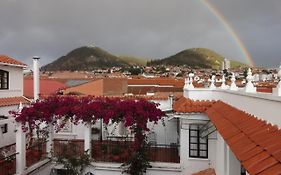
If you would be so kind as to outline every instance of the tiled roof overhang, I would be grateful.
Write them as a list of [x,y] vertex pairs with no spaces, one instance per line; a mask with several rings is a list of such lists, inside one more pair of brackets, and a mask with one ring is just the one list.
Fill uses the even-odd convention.
[[19,105],[20,101],[22,104],[26,104],[31,103],[29,100],[24,97],[20,96],[21,97],[14,97],[0,98],[0,107],[9,106]]
[[265,121],[258,119],[252,115],[246,113],[220,101],[214,103],[210,108],[206,110],[206,113],[228,145],[237,158],[241,163],[246,170],[252,175],[277,175],[281,174],[281,130],[279,130],[277,126],[273,126]]
[[9,57],[5,55],[0,55],[0,64],[7,65],[16,66],[24,68],[28,67],[27,66],[27,65],[13,58]]
[[209,118],[237,158],[248,172],[252,175],[281,175],[281,130],[276,126],[270,124],[253,116],[235,108],[221,101],[196,101],[183,97],[176,101],[173,106],[173,111],[181,113],[206,113]]

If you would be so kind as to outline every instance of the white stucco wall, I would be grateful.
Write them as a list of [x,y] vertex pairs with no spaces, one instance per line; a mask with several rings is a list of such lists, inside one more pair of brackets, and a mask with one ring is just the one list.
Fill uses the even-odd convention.
[[[8,125],[8,132],[4,134],[0,131],[0,148],[4,146],[10,145],[15,143],[16,139],[15,134],[15,122],[14,118],[10,117],[8,119],[0,120],[0,126],[7,123]],[[9,115],[9,111],[13,110],[17,110],[18,109],[18,105],[16,105],[12,106],[0,107],[0,115],[10,116]]]
[[210,168],[215,168],[216,164],[216,154],[217,150],[216,145],[217,141],[216,132],[209,135],[208,138],[208,158],[204,159],[198,158],[190,158],[189,155],[189,124],[202,124],[207,122],[208,120],[207,116],[204,114],[186,114],[188,115],[181,116],[181,124],[180,143],[181,147],[180,148],[180,163],[182,168],[183,174],[185,174],[189,175],[196,172]]
[[4,70],[9,72],[9,89],[7,90],[0,90],[0,98],[6,97],[10,97],[21,96],[23,95],[23,69],[19,67],[6,66],[0,65],[0,69]]
[[277,125],[281,129],[281,122],[280,118],[281,110],[281,97],[270,94],[264,93],[245,93],[242,89],[238,91],[222,90],[218,89],[214,90],[204,89],[196,89],[192,90],[185,90],[183,95],[187,98],[198,100],[220,100],[248,113],[252,114],[259,118],[267,121],[270,123]]

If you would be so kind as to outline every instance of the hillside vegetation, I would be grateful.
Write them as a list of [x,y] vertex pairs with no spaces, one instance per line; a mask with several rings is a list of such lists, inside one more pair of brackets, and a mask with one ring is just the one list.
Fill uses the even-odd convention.
[[121,55],[123,56],[119,56],[120,59],[126,62],[131,65],[135,65],[144,66],[147,64],[147,60],[146,58],[131,56],[127,56]]
[[[207,68],[220,69],[222,63],[224,59],[225,58],[221,55],[209,49],[203,48],[193,48],[191,49],[187,49],[169,57],[163,59],[155,60],[148,62],[149,65],[154,65],[152,66],[159,65],[166,65],[175,66],[184,65],[188,66],[192,68]],[[231,66],[234,67],[239,67],[237,66],[245,67],[246,65],[240,62],[230,60]]]
[[[73,50],[64,56],[59,58],[53,62],[41,68],[46,71],[84,71],[91,71],[97,69],[103,68],[120,67],[129,67],[133,65],[145,66],[146,64],[150,66],[159,66],[163,65],[170,66],[180,66],[184,65],[188,66],[192,68],[207,68],[220,69],[223,61],[224,57],[217,53],[211,50],[204,48],[195,48],[184,50],[176,54],[169,57],[163,59],[147,61],[146,59],[138,57],[130,56],[120,56],[118,57],[98,47],[89,47],[85,46]],[[231,67],[236,67],[240,66],[245,68],[247,65],[240,62],[231,60]]]
[[84,46],[86,47],[81,47],[73,50],[66,55],[59,58],[53,62],[43,67],[42,66],[42,70],[49,71],[61,71],[66,70],[70,71],[83,70],[88,70],[88,71],[101,68],[120,67],[128,66],[129,64],[126,62],[117,57],[97,47],[88,47]]

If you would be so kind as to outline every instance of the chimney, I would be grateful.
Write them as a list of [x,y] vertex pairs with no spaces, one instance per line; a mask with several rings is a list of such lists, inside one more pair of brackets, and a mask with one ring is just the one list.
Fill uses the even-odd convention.
[[39,84],[39,77],[40,79],[39,72],[39,61],[40,57],[36,56],[34,56],[33,59],[33,78],[34,94],[34,101],[38,100],[39,98],[40,89]]

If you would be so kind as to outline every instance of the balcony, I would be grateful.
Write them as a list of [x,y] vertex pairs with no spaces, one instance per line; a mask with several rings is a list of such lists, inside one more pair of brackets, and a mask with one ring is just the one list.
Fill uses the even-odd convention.
[[[93,140],[92,145],[91,155],[94,161],[97,162],[119,163],[123,163],[129,160],[131,155],[133,154],[133,141],[121,141],[105,140],[101,141]],[[173,144],[169,145],[161,144],[155,144],[149,146],[147,150],[147,154],[150,161],[154,162],[180,163],[179,150],[179,145],[175,145]],[[84,150],[84,140],[60,140],[56,139],[54,142],[54,151],[57,156],[63,152],[71,149],[70,146],[74,144],[75,145],[74,152],[79,155],[83,154]]]

